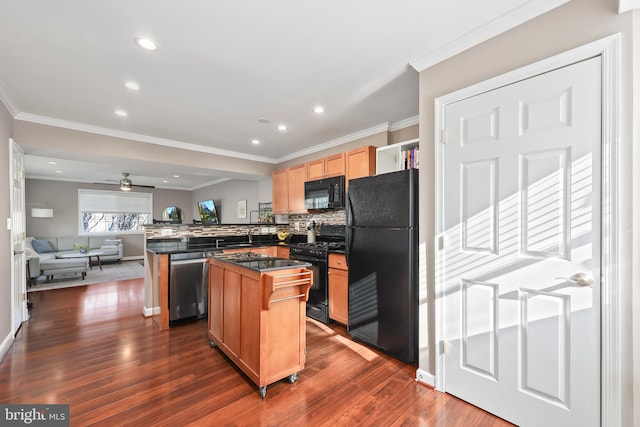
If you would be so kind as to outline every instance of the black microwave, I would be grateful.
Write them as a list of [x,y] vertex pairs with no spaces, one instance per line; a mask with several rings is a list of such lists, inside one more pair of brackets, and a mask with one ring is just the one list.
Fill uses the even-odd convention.
[[319,210],[344,208],[345,204],[345,175],[305,182],[304,186],[305,204],[305,209],[310,210]]

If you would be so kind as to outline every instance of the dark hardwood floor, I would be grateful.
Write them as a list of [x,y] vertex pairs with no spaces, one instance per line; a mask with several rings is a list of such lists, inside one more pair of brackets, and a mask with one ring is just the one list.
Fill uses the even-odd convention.
[[163,426],[506,426],[510,424],[451,396],[436,391],[415,381],[415,369],[352,341],[343,327],[307,320],[307,362],[297,381],[291,385],[285,380],[269,385],[265,400],[259,397],[257,387],[218,350],[209,346],[205,321],[185,324],[160,333],[149,318],[142,317],[143,297],[143,280],[129,280],[118,282],[30,293],[29,298],[33,304],[30,320],[21,327],[13,346],[0,365],[0,403],[27,404],[70,404],[71,426],[105,425]]

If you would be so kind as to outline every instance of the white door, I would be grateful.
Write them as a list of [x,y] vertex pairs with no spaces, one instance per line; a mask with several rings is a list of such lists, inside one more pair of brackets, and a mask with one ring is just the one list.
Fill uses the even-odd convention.
[[28,316],[26,296],[26,266],[25,247],[26,229],[24,187],[24,154],[20,147],[12,140],[10,140],[10,172],[11,188],[10,198],[12,251],[12,269],[11,273],[12,293],[12,306],[13,318],[12,331],[15,334],[23,321],[27,320]]
[[596,57],[444,106],[444,122],[447,136],[444,148],[443,215],[445,228],[442,278],[444,319],[444,390],[520,426],[595,426],[600,424],[600,271],[601,59]]

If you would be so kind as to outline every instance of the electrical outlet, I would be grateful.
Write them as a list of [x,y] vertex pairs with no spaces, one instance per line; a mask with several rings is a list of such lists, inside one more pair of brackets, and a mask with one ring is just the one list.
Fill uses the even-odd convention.
[[267,227],[262,227],[261,229],[261,233],[263,234],[267,234],[269,232],[269,228]]
[[274,234],[276,233],[276,227],[269,227],[269,233]]
[[295,222],[294,225],[295,231],[300,231],[300,222]]
[[161,235],[164,236],[171,236],[172,234],[172,229],[170,228],[163,228],[161,231]]

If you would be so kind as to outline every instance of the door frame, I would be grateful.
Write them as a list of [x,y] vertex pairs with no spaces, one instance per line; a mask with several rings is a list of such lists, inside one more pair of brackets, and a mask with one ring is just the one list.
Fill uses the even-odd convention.
[[435,341],[437,345],[435,365],[435,389],[445,392],[444,324],[444,255],[442,239],[444,235],[444,143],[444,113],[446,105],[596,56],[600,56],[602,61],[602,153],[601,248],[601,395],[601,425],[621,426],[622,405],[621,362],[622,347],[620,329],[622,323],[620,293],[620,283],[616,266],[620,258],[619,213],[619,139],[621,134],[620,115],[620,33],[607,37],[459,90],[435,99],[435,157],[434,161],[435,175],[435,223],[436,229],[434,246],[435,258]]
[[[13,245],[14,241],[15,225],[16,221],[21,221],[23,230],[25,229],[24,225],[25,217],[24,188],[24,173],[22,173],[21,182],[23,200],[19,201],[14,200],[13,186],[14,174],[14,150],[19,152],[24,159],[24,153],[21,147],[11,138],[9,138],[9,158],[10,162],[9,171],[10,195],[10,210],[12,227],[11,232],[11,289],[12,289],[11,296],[12,300],[11,311],[11,335],[15,335],[23,322],[29,319],[26,297],[27,293],[26,286],[26,263],[21,261],[22,267],[21,274],[17,274],[14,267],[15,248]],[[14,219],[15,203],[22,203],[22,217]],[[21,238],[23,245],[21,256],[24,260],[24,240],[26,238],[23,231]],[[19,323],[15,320],[20,319]]]

